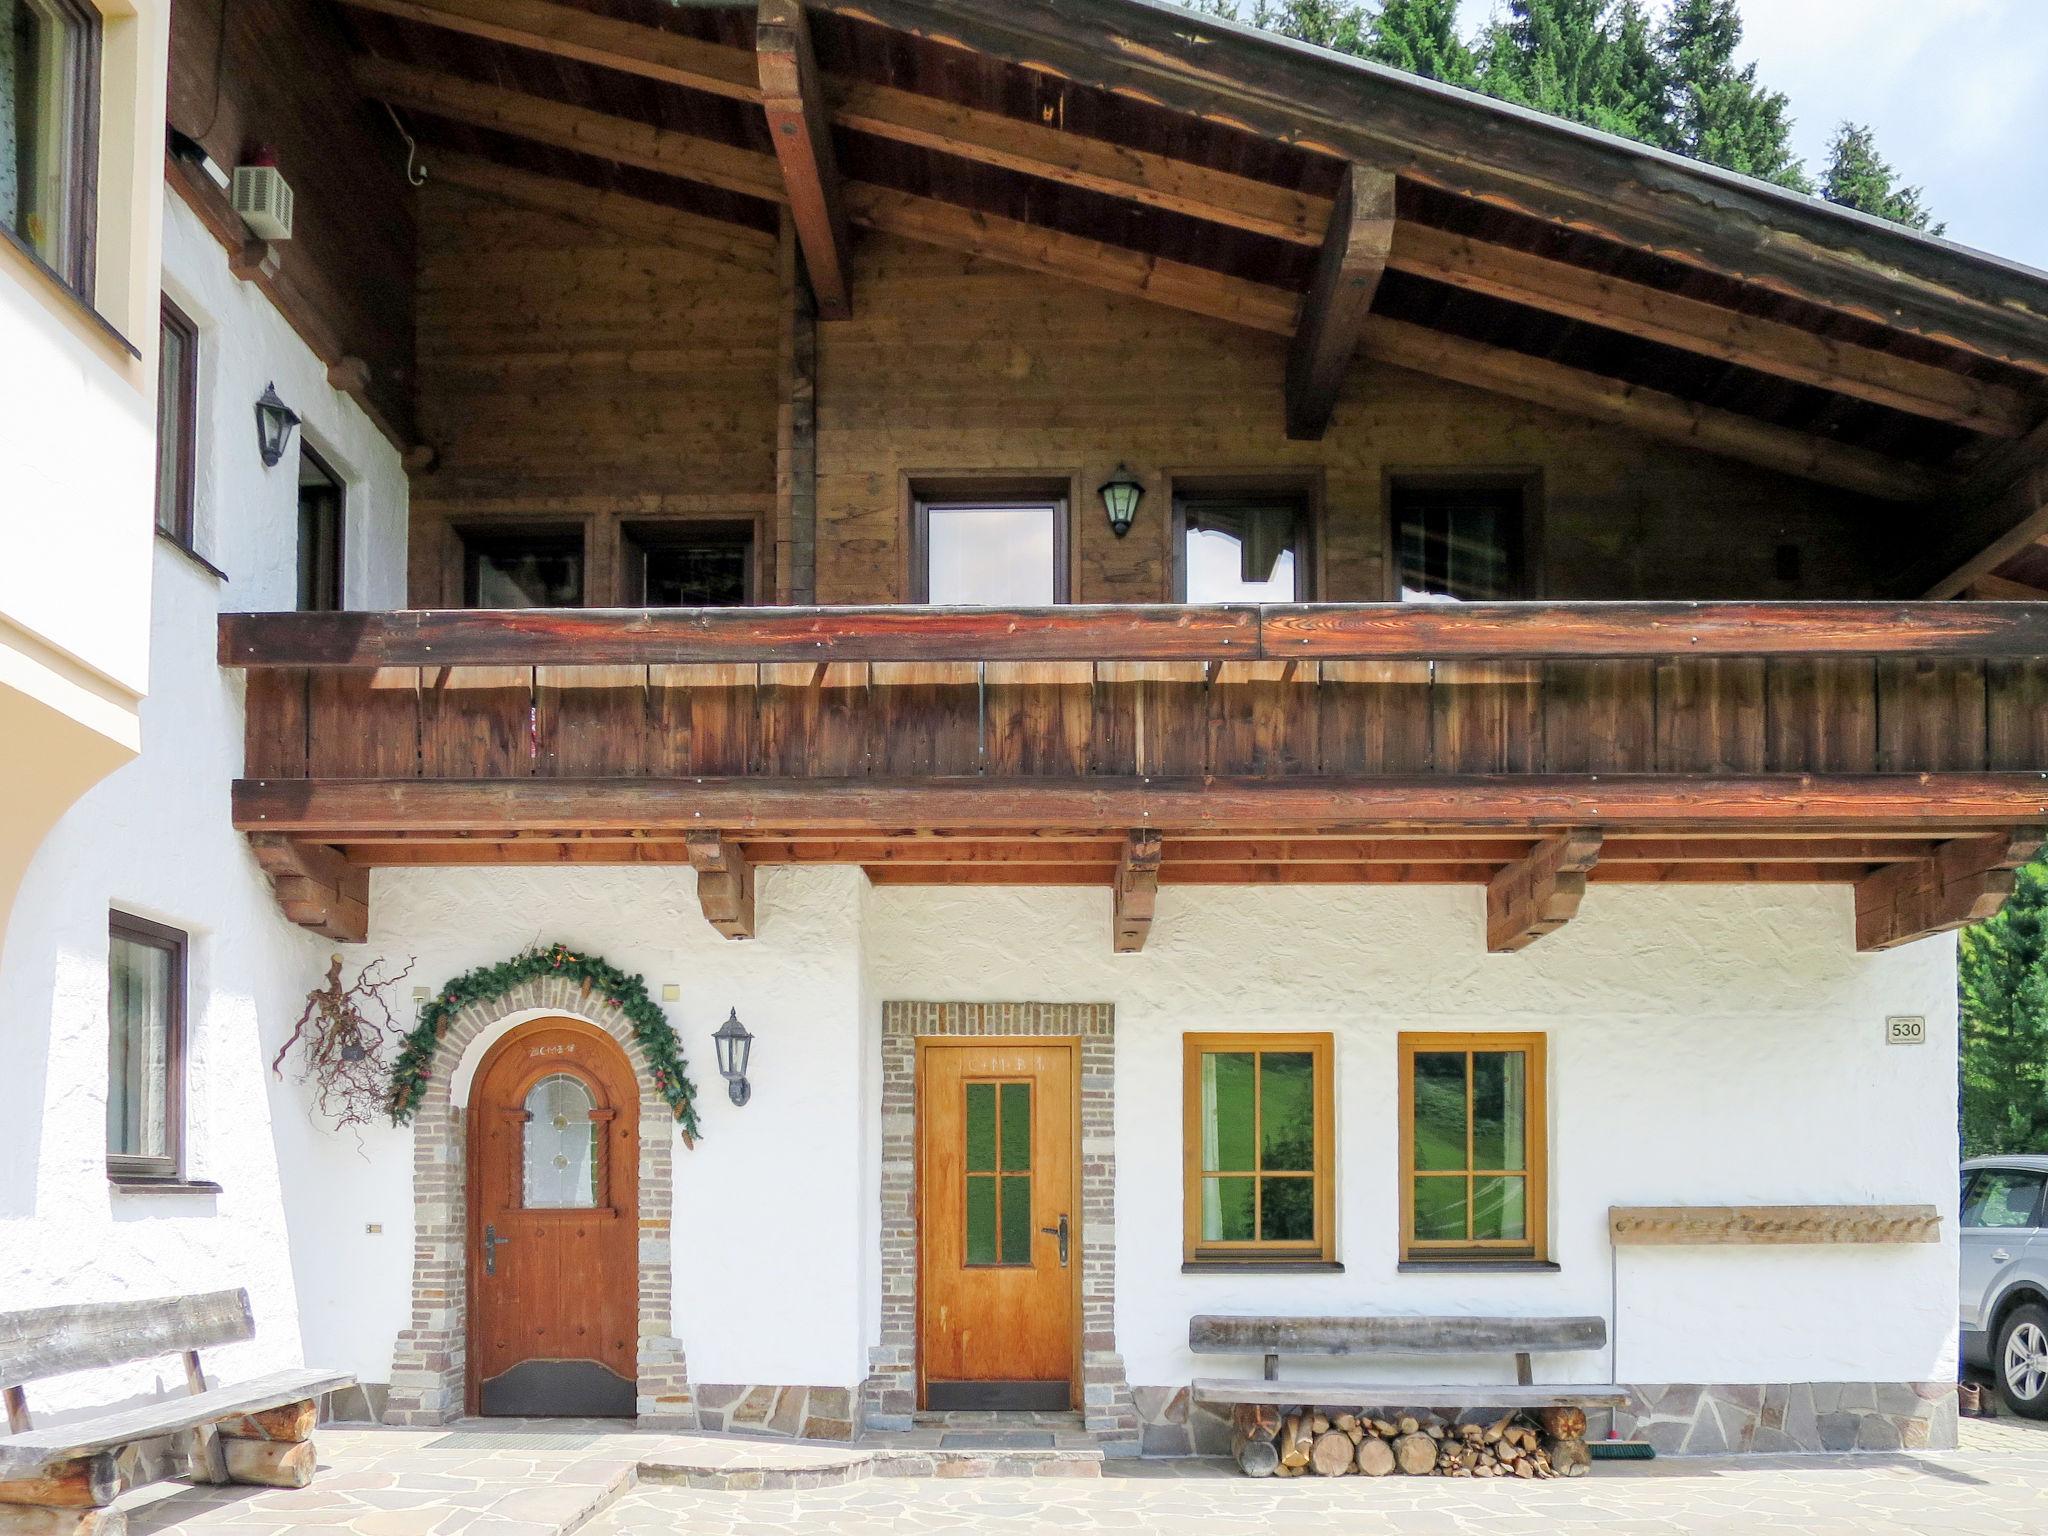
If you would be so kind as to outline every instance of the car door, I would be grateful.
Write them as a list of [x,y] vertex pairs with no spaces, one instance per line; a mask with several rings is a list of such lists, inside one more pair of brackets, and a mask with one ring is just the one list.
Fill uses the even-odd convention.
[[2041,1235],[2038,1224],[2043,1184],[2048,1178],[2042,1171],[2024,1168],[1985,1167],[1976,1171],[1967,1189],[1962,1208],[1960,1228],[1961,1269],[1959,1295],[1962,1327],[1981,1330],[1987,1327],[1993,1301],[2007,1272],[2022,1259],[2030,1242]]

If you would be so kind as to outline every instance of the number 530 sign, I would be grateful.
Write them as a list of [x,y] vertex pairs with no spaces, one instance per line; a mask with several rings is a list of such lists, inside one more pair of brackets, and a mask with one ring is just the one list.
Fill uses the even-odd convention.
[[1916,1045],[1925,1043],[1927,1036],[1926,1019],[1922,1016],[1889,1016],[1886,1021],[1886,1042],[1893,1045]]

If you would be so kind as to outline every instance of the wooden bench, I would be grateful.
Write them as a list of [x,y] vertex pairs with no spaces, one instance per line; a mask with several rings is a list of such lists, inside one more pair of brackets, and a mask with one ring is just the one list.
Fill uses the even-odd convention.
[[[352,1374],[299,1368],[228,1387],[207,1387],[198,1350],[251,1339],[255,1330],[246,1290],[142,1301],[68,1305],[0,1314],[0,1396],[4,1396],[9,1434],[0,1440],[0,1532],[13,1536],[121,1536],[126,1516],[105,1508],[127,1489],[177,1476],[298,1489],[310,1483],[316,1460],[311,1438],[321,1393],[353,1382]],[[182,1354],[188,1395],[39,1429],[31,1423],[24,1386],[37,1380]]]
[[[1503,1409],[1620,1406],[1630,1401],[1627,1388],[1603,1385],[1538,1385],[1533,1382],[1532,1355],[1600,1350],[1608,1339],[1602,1317],[1515,1318],[1431,1316],[1294,1317],[1197,1315],[1189,1321],[1189,1348],[1196,1354],[1264,1356],[1263,1380],[1195,1379],[1194,1397],[1215,1403],[1419,1408],[1478,1407]],[[1516,1383],[1422,1384],[1325,1380],[1279,1381],[1280,1356],[1351,1357],[1512,1355],[1516,1368]]]

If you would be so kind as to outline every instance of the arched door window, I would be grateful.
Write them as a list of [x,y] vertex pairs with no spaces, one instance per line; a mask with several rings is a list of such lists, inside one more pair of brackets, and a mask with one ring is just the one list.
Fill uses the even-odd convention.
[[536,1081],[526,1094],[522,1163],[523,1206],[530,1209],[593,1208],[600,1203],[601,1182],[599,1120],[610,1117],[599,1112],[590,1087],[581,1077],[555,1072]]

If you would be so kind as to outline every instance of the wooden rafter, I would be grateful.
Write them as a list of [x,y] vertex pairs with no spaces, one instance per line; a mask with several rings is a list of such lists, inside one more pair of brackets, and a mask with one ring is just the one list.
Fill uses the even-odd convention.
[[1933,859],[1887,866],[1871,873],[1857,884],[1855,903],[1856,946],[1863,951],[1882,950],[1996,916],[2013,890],[2015,869],[2041,850],[2045,838],[2041,826],[2029,826],[2012,832],[1956,839],[1941,845]]
[[1935,598],[1953,597],[2033,543],[2048,537],[2048,418],[2022,439],[1992,451],[1948,498],[1957,511],[1949,533],[1935,551],[1934,566],[1924,578],[1934,582],[1926,595]]
[[1424,225],[1403,222],[1396,233],[1388,265],[1459,288],[1546,311],[1921,416],[2007,438],[2023,434],[2034,414],[2018,391],[1982,382],[1951,370],[1837,340],[1800,328],[1500,245],[1486,243]]
[[844,320],[852,314],[850,236],[844,196],[824,96],[802,0],[759,0],[756,35],[763,108],[781,169],[790,212],[821,320]]
[[368,870],[352,863],[333,848],[308,841],[254,831],[249,836],[249,844],[270,883],[279,905],[290,920],[336,942],[359,943],[367,940],[369,913],[369,879]]
[[1137,953],[1144,947],[1154,916],[1163,847],[1162,835],[1153,829],[1135,829],[1127,832],[1118,860],[1113,883],[1113,947],[1115,953]]
[[1341,183],[1313,277],[1289,351],[1286,374],[1286,434],[1293,440],[1319,440],[1326,430],[1382,278],[1394,239],[1396,178],[1389,173],[1353,165]]
[[1995,574],[1987,574],[1974,579],[1963,595],[1978,601],[2010,601],[2033,602],[2048,601],[2048,590],[2017,581]]
[[755,935],[754,866],[724,834],[714,831],[693,831],[685,838],[686,857],[696,874],[699,901],[706,919],[727,939],[752,939]]
[[1587,876],[1600,856],[1604,836],[1599,829],[1576,828],[1544,838],[1523,858],[1502,869],[1489,883],[1487,898],[1487,948],[1493,953],[1518,952],[1574,917],[1586,890]]

